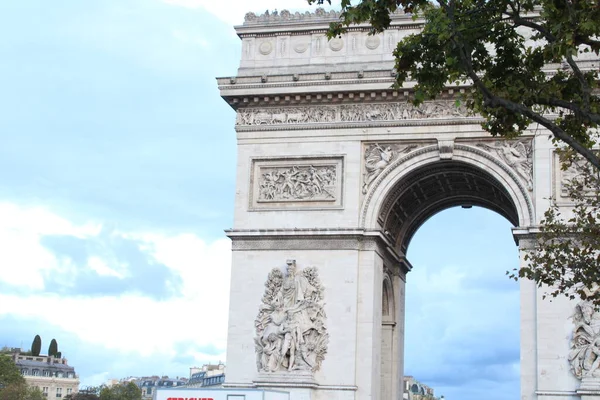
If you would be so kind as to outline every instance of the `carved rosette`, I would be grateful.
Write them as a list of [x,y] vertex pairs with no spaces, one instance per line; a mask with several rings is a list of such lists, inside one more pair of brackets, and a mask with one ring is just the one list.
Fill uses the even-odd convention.
[[524,139],[522,140],[500,140],[493,142],[485,142],[477,144],[477,147],[481,148],[499,158],[513,170],[520,179],[526,186],[529,191],[533,191],[533,148],[531,139]]
[[576,305],[573,320],[574,325],[573,334],[570,344],[569,361],[573,374],[579,379],[587,381],[591,380],[600,381],[600,313],[596,311],[594,305],[588,301],[581,301]]
[[255,343],[257,370],[261,373],[308,373],[313,373],[319,369],[327,351],[329,336],[327,330],[323,299],[324,291],[316,267],[307,267],[300,271],[297,270],[295,260],[288,260],[285,274],[278,268],[274,268],[269,274],[265,286],[265,290],[255,323],[256,332]]
[[471,116],[464,105],[457,107],[453,101],[434,101],[422,103],[418,108],[407,102],[399,103],[365,104],[339,105],[313,107],[309,106],[270,108],[250,108],[240,109],[237,116],[236,125],[242,127],[256,127],[274,125],[294,125],[313,124],[379,122],[426,119],[463,118]]

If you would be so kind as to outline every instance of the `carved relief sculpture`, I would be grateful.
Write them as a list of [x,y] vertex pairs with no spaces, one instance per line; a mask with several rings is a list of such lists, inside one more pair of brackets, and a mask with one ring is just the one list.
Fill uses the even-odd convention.
[[258,371],[267,373],[301,371],[315,372],[319,369],[326,353],[329,338],[325,324],[326,318],[324,310],[323,295],[324,290],[320,282],[317,269],[313,267],[305,268],[301,271],[297,271],[295,260],[288,260],[285,275],[279,268],[274,268],[269,274],[265,287],[265,291],[255,323],[256,330],[255,343],[257,367]]
[[407,145],[403,146],[395,145],[388,145],[380,146],[378,143],[367,146],[365,153],[365,171],[363,175],[363,184],[362,193],[366,194],[370,185],[389,165],[397,156],[398,154],[407,153],[416,148],[416,145]]
[[600,315],[595,309],[593,304],[588,301],[582,301],[577,304],[573,318],[574,327],[568,359],[573,373],[577,378],[589,380],[591,378],[600,379]]
[[272,108],[248,108],[238,110],[236,126],[254,126],[273,125],[339,123],[386,121],[466,117],[470,116],[467,109],[463,106],[457,107],[453,101],[437,101],[433,102],[426,102],[417,108],[410,103],[397,103],[323,106],[315,107],[307,106]]
[[335,166],[324,166],[314,167],[312,164],[307,166],[293,166],[289,168],[283,167],[261,168],[261,176],[259,179],[259,194],[258,201],[280,201],[315,200],[336,200],[335,186],[336,182],[336,170]]
[[[560,186],[560,196],[570,198],[568,188],[569,184],[582,184],[583,186],[585,176],[590,174],[593,168],[589,162],[582,158],[577,158],[565,171],[561,171]],[[586,194],[594,192],[593,188],[587,187],[582,188]]]
[[529,140],[505,141],[497,141],[493,144],[485,143],[481,143],[476,145],[494,154],[504,161],[519,177],[526,185],[527,189],[532,192],[533,188],[533,169],[532,146],[532,142]]

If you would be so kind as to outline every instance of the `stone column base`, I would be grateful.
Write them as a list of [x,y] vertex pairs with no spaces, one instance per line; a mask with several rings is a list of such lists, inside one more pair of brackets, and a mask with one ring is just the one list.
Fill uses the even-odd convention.
[[256,387],[272,388],[317,388],[318,385],[314,378],[313,374],[309,371],[295,371],[287,373],[285,372],[267,373],[260,373],[257,378],[253,382]]
[[577,391],[577,393],[581,398],[583,400],[600,400],[600,378],[594,377],[583,377],[581,383],[580,387]]

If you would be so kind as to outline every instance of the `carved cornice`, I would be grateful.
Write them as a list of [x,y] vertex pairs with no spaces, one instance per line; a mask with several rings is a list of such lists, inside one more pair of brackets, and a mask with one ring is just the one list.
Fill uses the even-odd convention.
[[[380,231],[350,228],[323,229],[315,228],[310,229],[283,229],[249,230],[226,230],[226,234],[232,241],[232,251],[257,250],[371,250],[381,252],[381,256],[389,256],[384,253],[384,248],[391,247],[391,242]],[[401,256],[394,252],[393,258],[400,260]]]

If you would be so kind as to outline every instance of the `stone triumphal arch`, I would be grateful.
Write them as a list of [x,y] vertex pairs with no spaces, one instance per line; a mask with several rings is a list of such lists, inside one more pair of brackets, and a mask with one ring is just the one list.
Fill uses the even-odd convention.
[[[402,399],[405,279],[412,266],[404,254],[413,234],[426,219],[447,207],[477,205],[500,213],[514,225],[513,233],[521,255],[531,246],[536,225],[551,198],[568,207],[563,185],[570,171],[561,171],[546,132],[536,126],[517,140],[498,140],[481,129],[480,118],[455,105],[455,96],[466,88],[448,88],[440,99],[417,108],[410,104],[411,89],[393,90],[392,51],[400,37],[420,29],[410,16],[393,15],[392,27],[381,35],[369,36],[367,26],[352,27],[344,36],[328,41],[324,34],[329,24],[340,15],[320,9],[313,13],[247,14],[244,24],[235,28],[243,43],[238,76],[218,79],[221,95],[237,112],[238,155],[234,226],[228,233],[233,248],[226,387],[276,388],[291,392],[293,399]],[[572,340],[576,321],[597,333],[596,314],[583,321],[578,316],[584,304],[564,300],[542,301],[543,292],[530,282],[521,282],[521,399],[578,399],[596,394],[594,370],[582,357],[593,360],[599,356]]]

